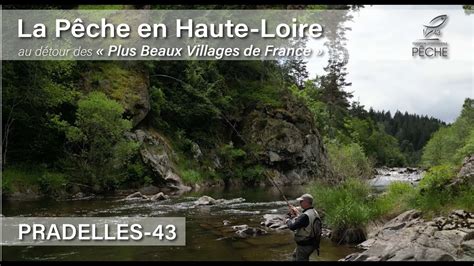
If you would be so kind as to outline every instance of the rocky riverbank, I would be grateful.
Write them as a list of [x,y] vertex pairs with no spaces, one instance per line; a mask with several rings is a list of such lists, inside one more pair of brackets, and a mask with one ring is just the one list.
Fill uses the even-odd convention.
[[437,217],[431,220],[425,220],[419,211],[411,210],[403,213],[391,220],[373,233],[374,237],[367,240],[357,246],[365,251],[348,255],[342,261],[474,261],[474,213],[458,210],[454,211],[449,215],[445,217]]

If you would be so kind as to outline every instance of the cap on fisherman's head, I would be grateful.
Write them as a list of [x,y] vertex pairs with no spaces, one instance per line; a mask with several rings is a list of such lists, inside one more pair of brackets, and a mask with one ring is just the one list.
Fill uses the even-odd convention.
[[308,194],[303,194],[303,195],[297,198],[296,200],[299,202],[305,200],[306,200],[311,203],[313,203],[313,199],[312,195]]

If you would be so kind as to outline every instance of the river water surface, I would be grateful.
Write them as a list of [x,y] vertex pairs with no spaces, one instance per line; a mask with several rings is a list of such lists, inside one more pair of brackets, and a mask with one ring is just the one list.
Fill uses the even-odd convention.
[[[286,204],[275,189],[271,188],[205,192],[194,192],[180,197],[158,202],[142,201],[124,201],[117,198],[106,198],[76,201],[35,201],[23,202],[15,201],[3,202],[3,211],[5,216],[25,216],[40,217],[63,216],[81,216],[102,217],[113,216],[186,217],[186,246],[180,247],[162,247],[124,246],[120,247],[100,246],[83,247],[52,246],[12,246],[3,248],[3,260],[10,260],[289,260],[295,245],[292,239],[292,232],[288,230],[278,231],[266,228],[268,234],[260,236],[245,238],[239,238],[231,226],[245,224],[250,226],[259,227],[264,214],[283,214],[287,212]],[[337,246],[328,240],[323,238],[321,245],[321,253],[319,257],[315,254],[311,256],[310,260],[338,260],[358,250],[351,246]],[[227,203],[213,206],[196,206],[192,203],[201,195],[208,195],[217,199],[222,198],[232,200]],[[295,198],[305,192],[302,187],[285,187],[285,194],[290,198]],[[225,226],[223,220],[227,220],[231,223]]]

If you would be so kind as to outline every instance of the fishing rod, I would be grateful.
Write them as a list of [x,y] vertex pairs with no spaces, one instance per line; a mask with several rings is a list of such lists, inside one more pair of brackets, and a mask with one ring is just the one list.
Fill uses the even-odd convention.
[[272,178],[266,171],[265,174],[265,175],[270,181],[273,185],[274,186],[275,186],[280,193],[283,198],[286,202],[288,206],[292,206],[289,202],[284,193],[283,192]]

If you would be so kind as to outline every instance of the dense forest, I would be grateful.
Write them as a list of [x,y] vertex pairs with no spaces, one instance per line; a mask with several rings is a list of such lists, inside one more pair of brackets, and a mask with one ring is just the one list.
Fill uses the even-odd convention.
[[390,111],[374,111],[371,107],[366,115],[374,121],[381,124],[386,132],[398,140],[399,146],[406,159],[408,165],[417,165],[421,158],[422,149],[431,137],[433,133],[437,131],[441,126],[445,126],[446,124],[438,119],[422,115],[405,113],[398,111],[392,116]]

